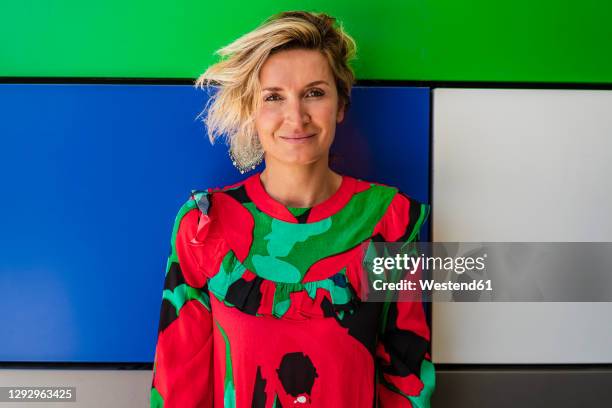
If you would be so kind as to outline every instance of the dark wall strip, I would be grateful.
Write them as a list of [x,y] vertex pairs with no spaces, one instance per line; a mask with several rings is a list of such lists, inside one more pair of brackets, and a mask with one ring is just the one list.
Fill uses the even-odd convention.
[[456,368],[448,371],[437,366],[436,381],[436,389],[432,398],[432,408],[451,408],[502,408],[519,407],[523,408],[538,407],[572,408],[579,407],[600,407],[609,406],[612,395],[612,368],[607,364],[605,367],[589,366],[581,366],[581,368],[569,368],[565,366],[544,369],[540,367],[506,369],[501,366],[495,369],[487,368],[476,369]]
[[[403,87],[457,88],[482,88],[511,89],[574,89],[597,90],[612,90],[612,83],[582,83],[560,82],[526,82],[462,81],[408,80],[379,80],[370,79],[366,80],[358,80],[356,84],[358,86]],[[194,85],[195,78],[124,78],[102,77],[0,77],[0,83],[23,84],[140,84],[163,85]]]

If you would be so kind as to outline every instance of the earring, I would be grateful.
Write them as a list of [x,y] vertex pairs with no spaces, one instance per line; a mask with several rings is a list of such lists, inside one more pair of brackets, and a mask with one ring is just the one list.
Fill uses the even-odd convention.
[[256,168],[262,161],[263,159],[263,154],[258,157],[254,162],[249,165],[245,166],[241,166],[236,159],[232,153],[231,149],[228,149],[228,152],[233,165],[238,169],[241,174],[243,174],[246,172]]

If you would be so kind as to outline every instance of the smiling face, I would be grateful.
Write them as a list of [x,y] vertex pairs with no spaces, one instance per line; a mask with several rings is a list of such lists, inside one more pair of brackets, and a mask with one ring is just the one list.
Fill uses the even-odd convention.
[[333,74],[325,56],[317,50],[293,49],[280,51],[268,57],[261,69],[259,77],[262,91],[260,108],[255,114],[255,127],[268,164],[272,161],[300,165],[309,164],[322,160],[326,160],[335,135],[336,124],[342,122],[344,115],[344,108],[339,99]]

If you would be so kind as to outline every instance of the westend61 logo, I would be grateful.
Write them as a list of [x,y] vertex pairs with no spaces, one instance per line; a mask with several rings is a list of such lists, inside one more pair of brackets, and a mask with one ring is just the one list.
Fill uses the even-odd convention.
[[481,248],[477,251],[468,250],[461,253],[448,251],[448,246],[440,246],[434,243],[369,243],[365,250],[363,261],[365,276],[368,282],[367,287],[361,286],[363,298],[370,301],[387,301],[394,291],[400,301],[430,301],[436,294],[435,301],[439,300],[438,292],[449,294],[455,299],[459,293],[470,294],[470,299],[483,299],[484,293],[490,299],[493,289],[492,281],[488,278],[487,263],[487,255]]
[[[433,290],[440,291],[492,291],[491,280],[477,279],[467,280],[460,282],[453,281],[453,274],[457,277],[467,272],[481,273],[486,270],[485,262],[486,254],[475,257],[426,256],[422,254],[418,256],[413,256],[406,253],[398,253],[393,256],[377,256],[370,258],[372,273],[382,279],[372,279],[372,288],[376,291],[429,291]],[[422,272],[435,272],[435,278],[425,279],[421,278]],[[420,270],[418,278],[414,275]]]

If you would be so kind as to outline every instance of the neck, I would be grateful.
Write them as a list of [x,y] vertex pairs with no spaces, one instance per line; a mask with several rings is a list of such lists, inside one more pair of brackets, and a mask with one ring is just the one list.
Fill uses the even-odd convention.
[[283,162],[266,161],[266,169],[261,173],[260,178],[266,192],[275,200],[288,207],[312,207],[328,199],[339,189],[343,177],[329,168],[327,159],[304,165],[289,165]]

